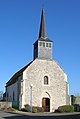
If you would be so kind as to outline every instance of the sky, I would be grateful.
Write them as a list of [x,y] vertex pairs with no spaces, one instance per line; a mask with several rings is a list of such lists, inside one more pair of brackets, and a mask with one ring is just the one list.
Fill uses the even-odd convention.
[[16,72],[31,61],[33,60],[33,44],[38,38],[40,22],[42,7],[44,7],[46,20],[46,25],[48,37],[53,41],[53,60],[56,60],[60,66],[65,72],[67,74],[70,91],[70,94],[79,95],[80,93],[80,43],[80,0],[0,0],[0,91],[5,91],[5,87],[6,83],[13,75]]

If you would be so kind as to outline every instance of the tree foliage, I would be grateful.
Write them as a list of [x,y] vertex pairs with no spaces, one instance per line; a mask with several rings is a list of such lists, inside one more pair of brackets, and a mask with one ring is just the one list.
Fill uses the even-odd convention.
[[71,105],[74,105],[75,103],[76,97],[73,95],[71,95]]

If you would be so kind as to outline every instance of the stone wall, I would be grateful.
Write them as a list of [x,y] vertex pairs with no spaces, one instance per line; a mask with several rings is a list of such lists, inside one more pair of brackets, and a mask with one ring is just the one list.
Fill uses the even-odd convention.
[[16,82],[11,85],[7,87],[6,88],[6,100],[10,102],[12,102],[12,106],[16,108],[20,108],[18,107],[20,106],[22,102],[20,101],[19,97],[21,94],[21,89],[22,91],[21,86],[21,84],[22,76],[19,76],[17,80],[17,82]]
[[17,100],[18,96],[18,82],[15,82],[15,83],[7,87],[6,90],[7,101],[11,101],[12,103],[13,99],[13,92],[14,94],[14,101],[17,101],[18,99]]
[[12,102],[0,102],[0,111],[2,109],[6,109],[10,107],[12,107]]
[[[44,60],[36,59],[23,73],[23,78],[25,82],[24,97],[24,104],[30,104],[30,85],[33,84],[32,91],[32,102],[33,106],[37,106],[42,107],[42,99],[43,97],[50,98],[50,110],[51,112],[58,108],[59,106],[66,105],[67,103],[68,89],[67,76],[60,66],[54,61],[50,60]],[[44,76],[48,76],[49,80],[49,84],[48,85],[44,85]]]

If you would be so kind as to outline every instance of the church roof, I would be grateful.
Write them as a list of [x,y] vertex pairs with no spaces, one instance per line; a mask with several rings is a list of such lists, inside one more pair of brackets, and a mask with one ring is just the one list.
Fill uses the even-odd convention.
[[21,76],[23,72],[33,61],[30,62],[30,63],[25,66],[13,75],[10,80],[6,83],[6,86],[12,85],[13,84],[17,81],[19,76]]
[[42,9],[41,21],[40,25],[39,38],[43,37],[44,38],[48,37],[47,36],[46,29],[46,25],[45,18],[44,9]]
[[40,27],[38,40],[45,41],[53,42],[47,37],[46,27],[46,25],[45,16],[44,9],[42,9],[41,20]]
[[45,39],[41,37],[42,38],[37,39],[40,41],[50,42],[54,42],[52,41],[48,38]]

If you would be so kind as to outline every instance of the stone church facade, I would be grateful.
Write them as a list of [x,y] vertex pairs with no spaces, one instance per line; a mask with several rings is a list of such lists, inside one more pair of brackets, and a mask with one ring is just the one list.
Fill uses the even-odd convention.
[[47,37],[46,28],[45,18],[44,9],[42,9],[41,21],[39,35],[38,39],[34,44],[34,56],[33,61],[32,61],[24,67],[14,74],[10,80],[6,83],[6,97],[7,101],[12,101],[14,107],[24,108],[25,105],[28,104],[31,106],[36,106],[45,108],[44,109],[44,111],[50,111],[50,112],[54,111],[60,106],[70,104],[69,97],[69,92],[68,85],[67,76],[63,69],[61,68],[57,62],[52,59],[52,46],[53,42]]

